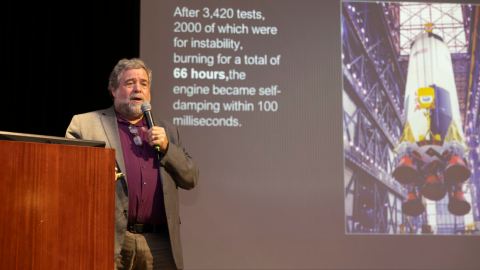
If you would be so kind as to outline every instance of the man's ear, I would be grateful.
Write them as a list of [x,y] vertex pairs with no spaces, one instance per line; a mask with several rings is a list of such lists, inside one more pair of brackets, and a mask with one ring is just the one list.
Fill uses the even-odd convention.
[[110,88],[112,96],[115,98],[115,89],[112,85]]

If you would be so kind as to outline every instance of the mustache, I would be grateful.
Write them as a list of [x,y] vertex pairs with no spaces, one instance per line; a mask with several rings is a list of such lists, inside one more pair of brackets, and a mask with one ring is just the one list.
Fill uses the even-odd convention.
[[145,96],[142,94],[135,94],[129,97],[129,101],[133,100],[134,99],[141,99],[144,103],[145,101]]

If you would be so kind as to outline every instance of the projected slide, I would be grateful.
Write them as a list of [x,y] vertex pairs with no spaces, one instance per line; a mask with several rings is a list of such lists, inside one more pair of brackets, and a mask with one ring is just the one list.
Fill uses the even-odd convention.
[[[342,46],[345,172],[345,198],[346,232],[352,234],[363,233],[386,234],[479,234],[477,223],[479,219],[477,192],[478,180],[478,137],[472,126],[472,110],[478,111],[478,94],[476,87],[469,89],[470,64],[469,43],[469,21],[473,22],[472,11],[476,6],[455,4],[399,3],[378,3],[344,2],[342,6]],[[467,97],[473,95],[475,101],[467,111]]]
[[479,249],[480,243],[476,237],[458,237],[452,235],[478,235],[478,138],[477,133],[479,59],[471,48],[480,46],[476,32],[479,12],[476,6],[420,3],[344,2],[333,0],[180,0],[176,1],[141,1],[140,56],[153,71],[151,113],[178,126],[185,148],[196,161],[200,170],[200,180],[195,189],[186,191],[179,188],[182,244],[186,269],[457,269],[477,266],[471,251]]

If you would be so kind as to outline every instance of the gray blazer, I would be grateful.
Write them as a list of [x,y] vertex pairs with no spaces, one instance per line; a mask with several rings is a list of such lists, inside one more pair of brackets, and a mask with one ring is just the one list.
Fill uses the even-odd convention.
[[[159,156],[160,164],[159,173],[163,186],[165,207],[173,255],[178,269],[183,269],[183,258],[180,237],[180,225],[178,187],[189,190],[195,187],[199,178],[199,171],[195,163],[183,147],[178,130],[174,125],[162,120],[154,119],[156,125],[164,128],[166,133],[169,144],[167,153]],[[125,166],[124,161],[115,112],[113,106],[107,109],[91,112],[74,116],[66,132],[66,137],[89,140],[106,141],[106,148],[112,148],[116,150],[116,166],[120,172],[125,173]],[[116,259],[120,253],[122,247],[127,226],[129,205],[127,180],[126,176],[116,181],[115,210],[115,255],[114,259]]]

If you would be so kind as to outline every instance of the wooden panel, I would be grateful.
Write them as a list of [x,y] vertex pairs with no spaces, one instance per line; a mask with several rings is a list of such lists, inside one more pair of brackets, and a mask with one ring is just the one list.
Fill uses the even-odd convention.
[[40,270],[63,269],[114,269],[114,207],[115,186],[114,179],[115,151],[110,149],[5,141],[0,141],[0,254],[2,254],[2,269],[36,269]]

